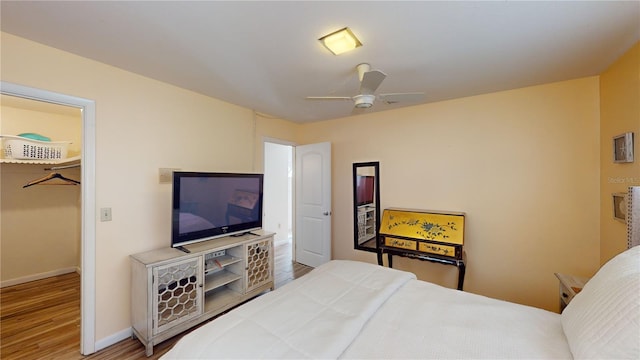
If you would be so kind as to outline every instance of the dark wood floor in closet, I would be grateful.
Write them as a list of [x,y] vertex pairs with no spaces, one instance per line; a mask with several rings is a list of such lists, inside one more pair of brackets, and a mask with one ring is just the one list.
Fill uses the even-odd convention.
[[[145,349],[138,340],[127,339],[89,356],[82,356],[79,351],[80,347],[80,275],[73,273],[4,288],[0,290],[0,359],[70,359],[156,359],[168,351],[181,336],[179,335],[154,347],[154,355],[148,358],[145,355]],[[291,245],[286,243],[276,245],[275,254],[275,276],[276,288],[309,272],[311,268],[291,261]]]

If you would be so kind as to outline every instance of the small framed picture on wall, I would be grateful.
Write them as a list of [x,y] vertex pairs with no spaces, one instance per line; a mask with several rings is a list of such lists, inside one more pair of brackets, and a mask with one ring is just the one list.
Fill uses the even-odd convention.
[[615,219],[626,223],[627,204],[626,199],[626,193],[622,192],[620,193],[613,193],[613,215]]
[[633,132],[629,132],[613,137],[613,155],[615,163],[629,163],[634,161],[634,136]]

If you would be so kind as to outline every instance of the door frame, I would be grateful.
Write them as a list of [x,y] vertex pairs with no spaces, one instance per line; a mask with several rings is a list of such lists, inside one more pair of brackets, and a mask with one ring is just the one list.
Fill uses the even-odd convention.
[[293,171],[291,200],[292,212],[292,245],[292,260],[296,262],[296,255],[295,251],[296,247],[296,236],[295,232],[296,228],[296,224],[295,187],[295,150],[297,145],[296,143],[280,139],[269,137],[262,137],[262,149],[263,155],[262,170],[263,174],[265,172],[266,158],[265,143],[271,143],[280,145],[289,146],[292,148],[292,165]]
[[1,81],[0,86],[0,93],[35,100],[69,106],[81,109],[82,123],[81,178],[81,307],[80,348],[81,354],[86,355],[95,353],[95,294],[96,290],[95,281],[96,265],[95,250],[96,246],[95,175],[95,156],[96,152],[95,101],[91,100]]

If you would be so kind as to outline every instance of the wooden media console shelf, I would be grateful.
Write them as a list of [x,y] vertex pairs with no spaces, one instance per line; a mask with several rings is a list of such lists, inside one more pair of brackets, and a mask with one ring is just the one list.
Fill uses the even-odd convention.
[[145,346],[147,356],[153,355],[153,346],[266,291],[274,289],[274,262],[273,233],[258,231],[251,234],[224,237],[184,246],[189,253],[173,248],[165,248],[131,255],[131,309],[133,336],[138,338]]

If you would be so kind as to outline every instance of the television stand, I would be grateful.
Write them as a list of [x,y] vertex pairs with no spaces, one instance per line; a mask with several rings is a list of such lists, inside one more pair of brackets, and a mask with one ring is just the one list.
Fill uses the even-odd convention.
[[153,355],[153,346],[187,330],[269,290],[274,290],[274,250],[273,245],[274,233],[259,230],[249,235],[223,237],[183,246],[190,253],[169,247],[131,255],[131,313],[133,336],[141,341],[146,348],[146,356]]

